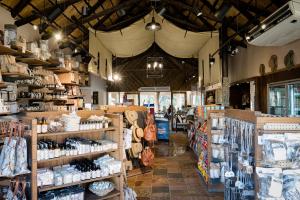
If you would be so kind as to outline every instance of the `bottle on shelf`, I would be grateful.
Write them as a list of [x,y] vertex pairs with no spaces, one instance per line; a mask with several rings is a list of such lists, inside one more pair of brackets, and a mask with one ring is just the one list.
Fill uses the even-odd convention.
[[43,117],[42,120],[41,131],[42,133],[46,133],[48,130],[48,126],[46,118]]
[[37,120],[37,134],[41,133],[42,131],[42,120],[43,119],[39,118]]

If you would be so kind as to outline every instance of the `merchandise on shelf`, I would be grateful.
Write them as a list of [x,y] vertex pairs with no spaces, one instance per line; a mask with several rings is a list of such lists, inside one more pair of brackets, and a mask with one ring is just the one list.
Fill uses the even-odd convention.
[[89,189],[92,193],[96,194],[96,195],[101,197],[106,195],[113,191],[115,187],[115,186],[112,182],[108,181],[101,181],[99,182],[95,182],[91,184],[90,183]]
[[241,120],[226,117],[226,125],[224,141],[226,149],[226,155],[225,159],[226,163],[221,170],[224,173],[220,176],[224,176],[225,182],[225,199],[231,200],[233,196],[237,199],[254,199],[255,197],[254,167],[254,148],[255,124]]
[[104,155],[106,156],[101,157],[94,161],[86,159],[78,161],[78,160],[71,161],[71,163],[66,165],[60,166],[56,166],[51,169],[46,168],[38,169],[37,174],[37,185],[40,187],[52,185],[56,186],[69,184],[92,179],[103,177],[108,177],[106,176],[117,174],[121,172],[121,161],[117,160],[109,155]]
[[1,150],[0,159],[0,176],[11,177],[18,175],[25,174],[29,173],[27,159],[27,142],[24,137],[25,133],[24,125],[22,122],[8,121],[3,121],[5,122],[0,122],[0,126],[2,131],[7,134],[4,140],[4,145]]
[[49,191],[40,195],[39,199],[44,200],[61,200],[65,199],[80,200],[84,200],[85,192],[84,188],[83,188],[79,186],[75,186],[71,187],[68,187],[63,189],[57,190]]
[[47,160],[60,157],[71,156],[86,154],[91,153],[102,152],[107,151],[114,150],[118,149],[118,144],[112,141],[108,140],[96,140],[98,141],[83,138],[75,137],[73,138],[69,138],[65,139],[64,143],[58,144],[57,142],[50,140],[41,140],[38,142],[37,151],[37,159],[38,161],[43,160]]

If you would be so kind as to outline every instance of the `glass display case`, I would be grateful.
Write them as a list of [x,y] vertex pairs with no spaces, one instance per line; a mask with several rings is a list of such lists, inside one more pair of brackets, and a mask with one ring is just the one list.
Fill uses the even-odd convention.
[[268,113],[271,114],[285,116],[300,116],[300,81],[296,81],[292,82],[286,82],[280,83],[270,84],[268,89],[269,93],[268,98]]
[[289,101],[289,105],[288,109],[289,115],[298,116],[300,116],[300,82],[296,83],[288,84],[288,91]]

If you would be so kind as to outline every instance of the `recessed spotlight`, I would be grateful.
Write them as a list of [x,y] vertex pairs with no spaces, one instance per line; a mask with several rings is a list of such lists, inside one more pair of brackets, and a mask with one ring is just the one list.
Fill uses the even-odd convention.
[[159,65],[160,70],[163,66],[163,64],[161,62]]
[[261,26],[261,30],[262,28],[263,30],[266,28],[266,24],[262,24]]
[[200,10],[197,14],[198,17],[202,15],[203,14]]
[[250,40],[250,36],[246,36],[246,40]]
[[36,30],[38,30],[38,26],[37,25],[33,25],[33,29]]
[[54,36],[57,41],[62,40],[62,33],[60,32],[58,32],[54,34]]
[[195,78],[197,76],[193,75],[192,78]]
[[151,68],[151,64],[147,64],[147,68],[150,69]]

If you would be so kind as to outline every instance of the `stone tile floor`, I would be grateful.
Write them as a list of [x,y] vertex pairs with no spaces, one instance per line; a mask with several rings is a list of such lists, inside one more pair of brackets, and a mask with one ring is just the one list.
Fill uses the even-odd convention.
[[156,145],[155,152],[156,156],[155,161],[152,172],[128,178],[128,185],[133,188],[136,192],[138,196],[138,200],[185,200],[223,200],[223,193],[208,193],[205,185],[200,178],[195,168],[196,162],[192,151],[187,151],[184,155],[176,156],[169,156],[168,142],[161,142]]

